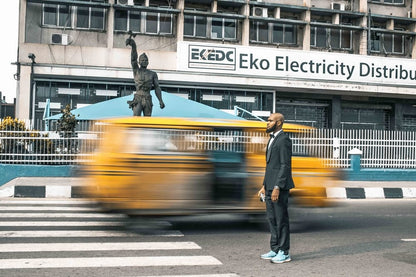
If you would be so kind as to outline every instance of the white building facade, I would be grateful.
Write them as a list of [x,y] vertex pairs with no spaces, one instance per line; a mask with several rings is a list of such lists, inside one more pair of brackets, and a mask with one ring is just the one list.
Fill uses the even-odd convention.
[[272,112],[283,112],[287,121],[323,128],[396,130],[416,131],[416,17],[416,0],[356,0],[342,1],[308,0],[267,0],[259,1],[237,0],[83,0],[21,0],[18,61],[19,75],[16,114],[18,118],[41,119],[47,99],[51,102],[50,108],[54,115],[68,104],[75,108],[130,94],[135,91],[130,61],[130,49],[124,44],[130,30],[134,32],[139,54],[145,52],[149,58],[149,68],[157,72],[162,90],[230,112],[237,106],[257,116],[266,117]]

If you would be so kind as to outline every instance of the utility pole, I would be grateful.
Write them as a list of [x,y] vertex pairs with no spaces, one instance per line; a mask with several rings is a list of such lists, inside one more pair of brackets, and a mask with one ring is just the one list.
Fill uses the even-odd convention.
[[367,25],[367,55],[370,55],[371,53],[371,9],[368,10]]

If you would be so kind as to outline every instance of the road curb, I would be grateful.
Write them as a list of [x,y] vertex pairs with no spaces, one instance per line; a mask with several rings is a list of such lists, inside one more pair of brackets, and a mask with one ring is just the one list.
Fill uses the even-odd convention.
[[[327,198],[334,199],[403,199],[416,198],[416,187],[406,187],[400,188],[396,187],[392,188],[384,187],[369,187],[365,188],[359,187],[333,187],[329,188],[326,188],[326,192]],[[81,192],[82,186],[54,185],[11,185],[1,188],[0,189],[0,197],[45,198],[82,198],[83,196]]]
[[410,187],[395,187],[391,188],[387,187],[365,187],[367,188],[359,187],[334,187],[332,188],[327,188],[326,191],[327,197],[333,199],[387,199],[416,198],[416,188]]
[[58,185],[36,186],[32,186],[28,185],[22,186],[19,185],[15,186],[8,186],[4,188],[0,188],[0,197],[33,198],[82,198],[83,196],[81,192],[81,186],[68,186]]

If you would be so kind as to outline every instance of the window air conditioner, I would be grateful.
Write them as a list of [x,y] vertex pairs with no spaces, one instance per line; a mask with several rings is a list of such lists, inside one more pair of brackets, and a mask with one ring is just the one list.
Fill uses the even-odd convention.
[[133,6],[134,4],[134,0],[117,0],[117,4],[124,5],[129,5]]
[[331,9],[335,10],[339,10],[344,11],[345,9],[345,5],[344,3],[340,3],[332,2],[331,5]]
[[67,45],[69,44],[68,37],[68,35],[66,34],[52,34],[51,38],[51,42],[52,44]]
[[261,17],[268,17],[268,12],[267,8],[257,7],[253,7],[252,11],[252,15],[254,16]]

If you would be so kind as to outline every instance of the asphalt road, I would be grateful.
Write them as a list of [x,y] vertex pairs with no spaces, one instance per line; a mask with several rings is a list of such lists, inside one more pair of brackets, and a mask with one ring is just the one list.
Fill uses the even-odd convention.
[[[143,229],[143,223],[116,216],[103,216],[90,204],[81,202],[41,200],[31,203],[24,199],[0,200],[0,276],[192,276],[210,277],[261,276],[416,276],[416,200],[343,200],[335,207],[323,209],[292,211],[291,216],[297,219],[292,222],[291,251],[292,262],[278,265],[260,259],[259,255],[268,251],[269,232],[249,223],[241,216],[225,215],[214,215],[164,219],[161,224],[169,225],[165,230]],[[178,265],[179,261],[188,265]]]

